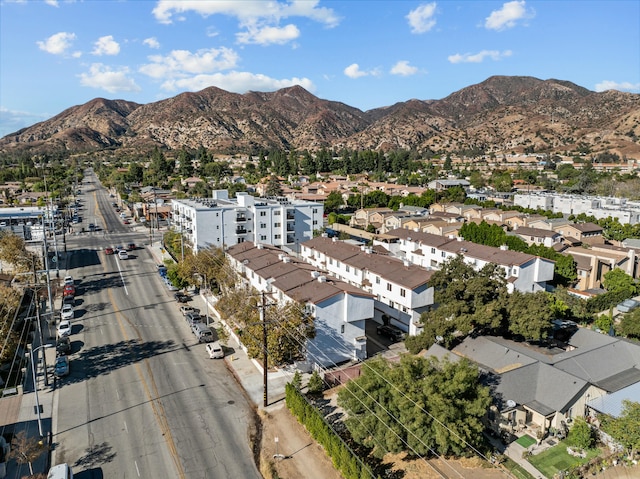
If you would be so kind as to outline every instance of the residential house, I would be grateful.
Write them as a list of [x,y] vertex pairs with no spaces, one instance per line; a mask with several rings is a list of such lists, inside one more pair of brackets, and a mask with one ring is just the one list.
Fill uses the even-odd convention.
[[542,245],[549,248],[553,248],[556,245],[562,243],[562,235],[557,232],[539,228],[519,227],[508,233],[506,235],[516,236],[520,238],[530,246],[535,245]]
[[365,323],[374,315],[374,302],[371,294],[327,274],[306,263],[297,260],[273,246],[253,243],[248,241],[232,246],[226,251],[226,255],[235,271],[241,275],[245,284],[254,288],[259,292],[269,292],[269,301],[275,301],[280,305],[298,303],[305,313],[313,317],[315,336],[311,339],[307,339],[305,347],[307,355],[306,360],[324,368],[352,360],[359,361],[366,359],[366,346]]
[[427,268],[439,269],[444,262],[459,255],[463,256],[466,262],[479,270],[487,264],[494,264],[500,266],[505,274],[508,284],[509,291],[533,292],[546,290],[547,283],[553,279],[555,262],[547,259],[524,253],[509,250],[506,246],[498,248],[478,244],[464,240],[460,237],[456,238],[444,237],[426,233],[399,229],[386,233],[390,236],[398,238],[396,242],[383,243],[379,242],[373,242],[386,248],[394,255],[406,259],[411,263]]
[[465,189],[470,187],[469,181],[460,179],[438,179],[432,181],[427,184],[427,187],[438,192],[441,192],[453,187],[461,187]]
[[385,254],[380,254],[380,249],[366,246],[359,246],[333,238],[317,237],[301,244],[301,258],[315,267],[327,271],[333,276],[352,285],[356,286],[373,295],[375,312],[373,317],[380,324],[389,323],[398,327],[412,335],[419,334],[422,330],[420,315],[433,306],[433,288],[428,285],[433,271]]
[[570,224],[560,225],[557,224],[553,226],[553,230],[561,234],[565,239],[570,238],[589,245],[598,245],[606,243],[603,234],[603,228],[593,223],[568,223]]
[[577,264],[578,284],[574,287],[580,290],[587,290],[601,287],[605,274],[614,269],[620,269],[633,278],[636,279],[640,278],[640,257],[635,249],[602,244],[587,248],[578,246],[565,248],[561,254],[571,255]]
[[[535,435],[538,431],[545,433],[551,429],[566,430],[566,426],[577,418],[585,417],[594,400],[623,391],[632,392],[631,386],[640,384],[640,345],[620,338],[611,337],[583,328],[579,328],[572,322],[555,321],[555,340],[548,345],[525,343],[492,336],[468,337],[450,352],[454,355],[467,358],[480,366],[485,382],[491,387],[493,402],[488,418],[491,426],[497,431],[502,427],[511,431],[526,428]],[[427,354],[434,350],[438,356],[446,355],[437,344]],[[640,399],[628,395],[627,399]]]
[[371,224],[377,229],[381,227],[383,223],[385,214],[392,214],[395,212],[390,208],[383,207],[385,208],[363,208],[355,211],[350,220],[350,226],[366,230],[369,225]]

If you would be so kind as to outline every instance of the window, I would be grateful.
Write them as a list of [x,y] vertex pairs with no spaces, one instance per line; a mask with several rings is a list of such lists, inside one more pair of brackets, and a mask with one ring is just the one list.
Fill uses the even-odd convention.
[[274,228],[277,228],[281,227],[281,223],[274,223]]
[[376,276],[375,279],[376,284],[380,284],[380,277],[378,276]]
[[431,254],[435,254],[436,253],[436,249],[432,247],[431,250]]
[[265,229],[267,227],[266,223],[260,223],[260,227],[261,229]]
[[446,256],[445,252],[443,250],[441,253],[441,257],[445,258]]
[[267,240],[267,236],[265,235],[261,235],[260,238],[261,241],[265,241]]
[[274,216],[279,216],[281,215],[281,211],[277,210],[274,212]]
[[277,234],[273,236],[275,237],[273,238],[277,239],[281,239],[281,235],[279,234]]
[[345,330],[345,326],[343,323],[341,326],[341,333],[344,334]]
[[331,258],[329,258],[329,265],[333,265],[333,259]]
[[318,212],[317,208],[313,208],[312,211],[314,214],[317,214]]
[[387,291],[392,291],[392,287],[391,283],[387,283]]
[[349,273],[350,272],[350,268],[348,265],[344,268],[346,268],[346,272]]
[[318,223],[318,221],[317,220],[313,220],[313,225],[317,225]]
[[401,297],[406,297],[406,291],[403,287],[402,289],[401,287],[400,292]]
[[265,217],[266,216],[266,212],[264,211],[260,211],[260,215],[261,217]]

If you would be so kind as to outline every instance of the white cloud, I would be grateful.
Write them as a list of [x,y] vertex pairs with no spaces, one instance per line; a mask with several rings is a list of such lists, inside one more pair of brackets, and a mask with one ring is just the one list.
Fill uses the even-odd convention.
[[408,76],[412,75],[418,72],[418,68],[413,66],[409,65],[409,61],[404,60],[399,61],[391,68],[390,73],[395,75]]
[[101,56],[104,55],[117,55],[120,51],[120,45],[115,41],[111,35],[107,35],[99,38],[94,44],[94,49],[92,52],[93,55]]
[[457,53],[448,57],[448,61],[453,64],[462,63],[481,63],[487,58],[497,61],[512,55],[512,50],[506,50],[501,52],[496,50],[483,50],[479,52],[474,54],[469,53],[461,54]]
[[350,78],[356,79],[365,76],[380,76],[380,69],[374,69],[366,71],[360,69],[359,65],[357,63],[353,63],[344,69],[343,71],[346,76]]
[[609,80],[605,80],[595,85],[595,89],[597,92],[601,92],[609,90],[627,91],[632,92],[636,92],[640,91],[640,83],[622,82],[617,82]]
[[510,2],[504,3],[501,9],[493,11],[491,13],[485,20],[485,28],[492,30],[500,31],[505,29],[514,27],[518,21],[530,18],[533,18],[534,14],[533,10],[527,11],[525,3],[525,0],[515,0]]
[[58,1],[56,0],[45,0],[45,3],[52,6],[57,7],[59,6]]
[[148,46],[150,48],[154,49],[158,49],[160,48],[160,44],[156,38],[155,37],[151,37],[146,39],[143,41],[143,44]]
[[172,23],[174,14],[178,15],[189,12],[194,12],[205,17],[212,15],[220,14],[235,17],[243,24],[260,20],[264,22],[275,24],[282,19],[292,17],[300,17],[309,18],[331,27],[335,26],[341,21],[331,8],[318,7],[319,0],[294,0],[283,2],[278,1],[246,0],[241,2],[234,0],[200,1],[170,0],[159,0],[152,12],[160,23]]
[[183,78],[191,75],[195,75],[231,69],[237,65],[238,59],[237,53],[231,49],[223,47],[218,49],[213,48],[199,50],[195,53],[185,50],[175,50],[171,52],[167,56],[157,55],[153,55],[147,58],[152,62],[142,66],[139,71],[153,78]]
[[162,88],[170,91],[183,90],[198,91],[211,86],[215,86],[230,92],[243,93],[250,90],[257,91],[274,91],[283,88],[295,85],[299,85],[310,91],[314,91],[315,87],[312,81],[307,78],[275,79],[262,74],[256,74],[248,72],[241,72],[233,71],[226,73],[220,73],[197,75],[191,78],[175,79],[169,80],[163,83]]
[[58,55],[63,55],[71,46],[76,37],[75,33],[60,32],[51,36],[45,40],[36,42],[40,49],[48,53]]
[[241,32],[236,35],[239,43],[244,44],[258,44],[262,45],[275,44],[284,44],[299,37],[300,33],[299,29],[293,24],[289,24],[284,27],[273,27],[251,28],[245,32]]
[[84,86],[105,90],[110,93],[123,92],[136,92],[141,90],[134,80],[128,77],[129,69],[125,67],[115,70],[110,67],[100,63],[92,64],[88,73],[83,73],[79,75],[81,84]]
[[436,22],[434,17],[436,10],[436,2],[425,4],[423,4],[408,13],[407,17],[412,33],[424,33],[430,31],[435,26]]

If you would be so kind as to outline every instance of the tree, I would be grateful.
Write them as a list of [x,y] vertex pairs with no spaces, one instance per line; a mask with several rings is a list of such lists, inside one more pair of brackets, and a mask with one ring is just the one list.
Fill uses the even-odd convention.
[[345,409],[347,418],[345,424],[356,442],[372,449],[374,457],[382,457],[386,452],[396,453],[410,450],[422,455],[439,454],[467,454],[471,447],[476,447],[482,442],[483,418],[491,401],[488,388],[481,385],[477,368],[465,359],[456,363],[440,361],[433,357],[428,358],[406,355],[397,363],[390,363],[379,357],[364,362],[361,376],[350,381],[338,392],[338,404]]
[[510,294],[508,303],[509,325],[509,331],[516,336],[520,336],[528,340],[538,341],[544,339],[550,334],[552,326],[551,322],[553,318],[551,307],[547,293],[543,291],[539,291],[535,293],[523,293],[519,291],[515,291]]
[[602,416],[602,429],[609,434],[624,447],[632,459],[640,449],[640,402],[635,402],[627,400],[622,401],[623,406],[621,414],[616,418],[608,416]]
[[637,285],[634,279],[629,275],[619,268],[615,268],[608,272],[603,277],[603,285],[608,292],[618,292],[623,291],[627,293],[630,297],[636,294],[637,290]]
[[324,387],[324,383],[318,372],[314,370],[314,371],[309,379],[307,386],[307,390],[309,394],[313,395],[317,395],[323,392]]
[[325,213],[329,213],[336,212],[344,205],[344,200],[341,194],[337,191],[332,191],[327,197],[324,202],[324,209]]
[[15,459],[20,464],[28,464],[31,476],[33,474],[33,469],[32,464],[46,449],[41,439],[32,436],[30,437],[26,435],[25,431],[19,431],[14,437],[11,443],[11,449],[8,456]]
[[266,196],[281,196],[283,191],[278,179],[274,174],[269,178],[265,192]]
[[640,307],[631,312],[624,315],[620,323],[619,329],[622,334],[623,335],[630,338],[640,339]]
[[569,431],[567,439],[571,445],[584,449],[588,449],[592,448],[595,442],[595,437],[594,432],[589,424],[583,418],[577,418]]

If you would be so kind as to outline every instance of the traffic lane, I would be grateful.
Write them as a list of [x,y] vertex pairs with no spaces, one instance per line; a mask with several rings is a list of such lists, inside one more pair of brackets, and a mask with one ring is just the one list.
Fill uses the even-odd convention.
[[[179,456],[187,477],[261,477],[256,468],[251,447],[250,432],[255,427],[253,411],[237,383],[226,368],[223,361],[209,361],[204,345],[197,342],[179,311],[179,307],[155,271],[155,281],[144,279],[144,275],[136,274],[128,276],[130,293],[125,301],[141,301],[162,305],[162,315],[156,311],[142,311],[132,319],[144,342],[157,342],[173,340],[178,347],[165,354],[149,357],[154,385],[162,402]],[[143,261],[140,267],[147,273],[149,267],[156,268],[148,261]],[[121,305],[129,310],[135,310],[132,303]],[[129,265],[131,260],[120,261]]]
[[[73,359],[71,375],[62,384],[58,428],[63,457],[80,469],[93,467],[99,462],[106,477],[151,477],[178,477],[167,450],[163,435],[157,426],[155,410],[144,384],[143,373],[144,369],[139,366],[150,354],[160,354],[168,345],[147,344],[140,349],[138,340],[124,335],[120,324],[122,320],[113,311],[106,310],[79,320],[83,328],[71,337],[83,336],[82,349]],[[94,299],[85,298],[87,302],[113,303],[108,294],[112,289],[108,287],[102,290],[95,289]],[[110,460],[118,456],[117,462]],[[123,395],[124,388],[129,392]],[[95,272],[95,268],[87,272]]]

